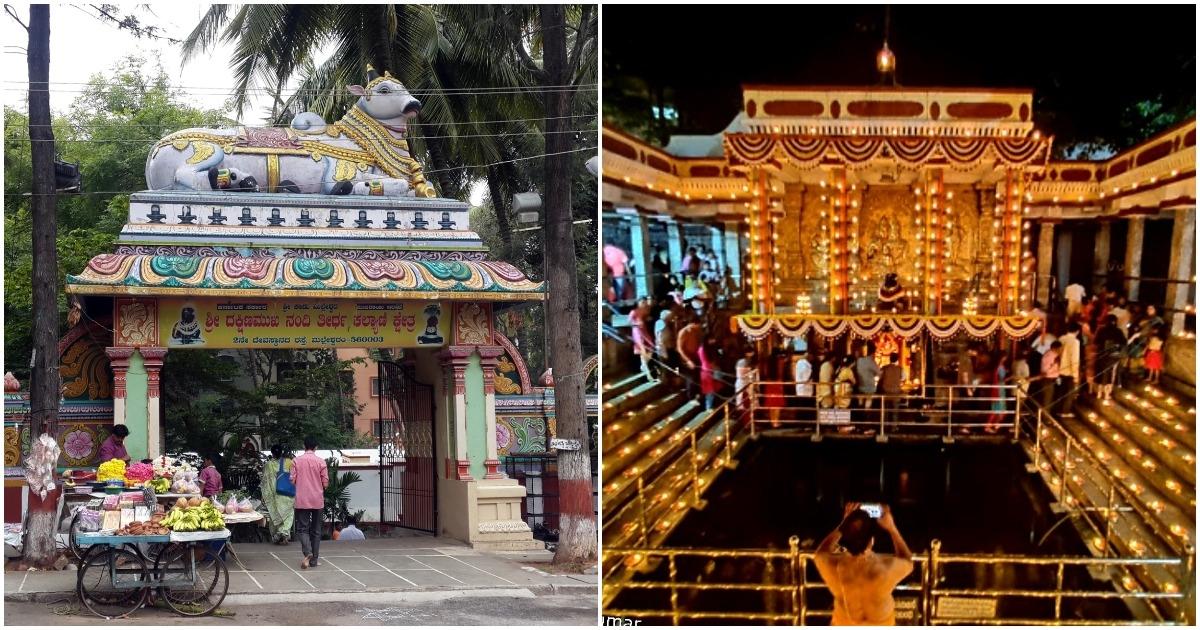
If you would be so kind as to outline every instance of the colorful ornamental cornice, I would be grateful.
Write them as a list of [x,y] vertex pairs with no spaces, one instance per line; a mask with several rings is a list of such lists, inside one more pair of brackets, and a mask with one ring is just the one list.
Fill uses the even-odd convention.
[[951,168],[963,170],[974,169],[982,162],[994,161],[1007,167],[1046,166],[1053,138],[1029,137],[966,137],[861,136],[831,137],[817,136],[731,133],[724,136],[726,154],[732,165],[753,166],[776,161],[786,161],[802,170],[814,168],[831,159],[852,169],[864,167],[878,159],[891,159],[908,168],[917,168],[936,160],[945,161]]
[[79,294],[121,295],[182,295],[351,298],[356,299],[463,299],[499,301],[524,301],[544,298],[544,284],[530,280],[512,264],[496,261],[450,261],[350,260],[338,258],[248,257],[207,256],[199,257],[118,254],[103,254],[93,258],[82,273],[67,277],[67,292]]
[[793,314],[777,315],[744,314],[731,317],[731,331],[741,333],[754,340],[760,339],[773,332],[789,338],[804,336],[811,330],[826,338],[836,338],[848,332],[861,338],[870,338],[886,329],[905,339],[927,332],[936,339],[945,340],[962,333],[975,338],[985,338],[1000,332],[1014,339],[1020,339],[1035,333],[1042,321],[1029,316],[955,315],[937,316],[929,315],[873,314],[847,315],[801,315]]

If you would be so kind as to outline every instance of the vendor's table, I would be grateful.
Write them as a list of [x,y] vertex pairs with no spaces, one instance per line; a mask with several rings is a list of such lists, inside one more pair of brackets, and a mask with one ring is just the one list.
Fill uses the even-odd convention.
[[[152,592],[178,614],[189,616],[209,615],[223,601],[228,589],[228,571],[219,553],[231,534],[227,529],[209,532],[173,532],[168,535],[136,536],[120,536],[102,533],[77,533],[79,545],[89,545],[78,568],[77,595],[89,610],[104,618],[124,617],[134,612],[146,602]],[[151,558],[139,552],[128,549],[127,545],[149,545],[155,548]]]
[[[241,513],[223,515],[224,520],[226,527],[231,527],[246,526],[259,523],[263,521],[265,517],[261,513],[255,512],[243,512]],[[238,558],[233,543],[227,540],[226,548],[232,555],[235,560],[241,562]]]

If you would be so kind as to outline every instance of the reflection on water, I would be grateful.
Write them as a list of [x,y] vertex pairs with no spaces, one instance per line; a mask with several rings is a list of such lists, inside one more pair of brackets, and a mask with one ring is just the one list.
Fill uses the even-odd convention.
[[[1025,471],[1025,458],[1017,446],[1005,444],[952,444],[827,440],[815,444],[806,439],[765,438],[749,444],[740,455],[737,469],[723,473],[706,495],[707,508],[691,512],[667,541],[666,547],[787,549],[789,536],[798,535],[802,549],[811,550],[839,523],[846,502],[882,502],[891,505],[899,529],[914,553],[927,553],[931,539],[942,540],[942,554],[1089,555],[1074,528],[1048,509],[1053,497],[1037,478]],[[999,565],[946,565],[942,588],[1027,588],[1043,590],[1054,585],[1054,567]],[[679,576],[686,580],[753,584],[784,583],[791,579],[785,562],[687,559],[679,561]],[[707,592],[704,596],[684,591],[679,599],[682,609],[781,612],[791,609],[785,593],[775,597],[752,593]],[[1064,601],[1063,618],[1121,619],[1130,614],[1120,602],[1086,603]],[[1053,600],[1000,600],[1001,617],[1053,618]],[[1093,581],[1081,567],[1066,571],[1064,585],[1068,588],[1111,590],[1106,584]],[[622,595],[623,605],[660,606],[662,598],[654,592]],[[828,593],[813,591],[809,598],[809,609],[830,608]],[[876,552],[891,552],[891,540],[884,534],[876,540]],[[819,580],[815,570],[808,570],[808,580]]]

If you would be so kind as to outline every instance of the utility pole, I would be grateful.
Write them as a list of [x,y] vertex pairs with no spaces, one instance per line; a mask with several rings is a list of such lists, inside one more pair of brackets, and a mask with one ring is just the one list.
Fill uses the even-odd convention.
[[[30,22],[28,26],[29,130],[32,160],[32,191],[31,204],[33,221],[32,305],[33,327],[33,355],[30,386],[30,429],[34,447],[44,435],[54,439],[61,394],[61,377],[59,371],[57,285],[55,152],[49,98],[49,4],[32,4],[30,8]],[[58,494],[61,488],[42,497],[30,492],[30,506],[27,518],[24,556],[27,562],[41,566],[53,562],[56,553],[54,538]]]

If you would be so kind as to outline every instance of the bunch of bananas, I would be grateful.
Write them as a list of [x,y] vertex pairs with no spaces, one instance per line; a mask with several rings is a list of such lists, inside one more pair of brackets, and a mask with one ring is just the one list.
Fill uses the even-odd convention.
[[174,507],[161,523],[176,532],[206,531],[215,531],[223,529],[225,525],[223,517],[210,502],[205,501],[202,505],[185,508]]
[[166,493],[169,491],[171,483],[168,479],[162,478],[156,478],[145,483],[155,489],[155,492],[161,494]]

